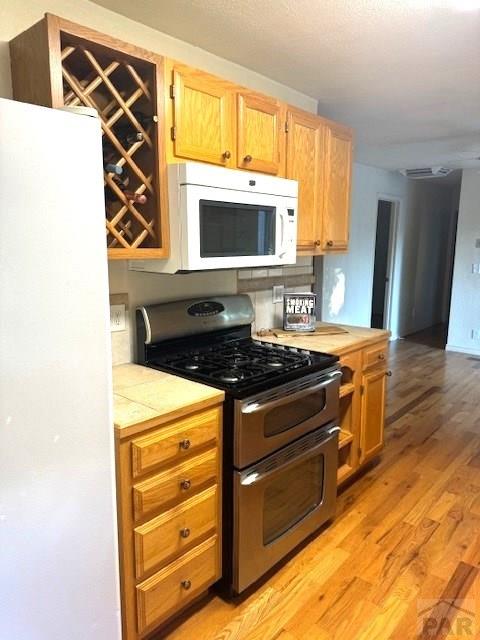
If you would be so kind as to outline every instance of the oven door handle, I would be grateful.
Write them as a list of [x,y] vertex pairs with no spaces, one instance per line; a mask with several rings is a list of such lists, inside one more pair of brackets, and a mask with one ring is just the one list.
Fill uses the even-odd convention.
[[328,386],[334,382],[338,378],[342,376],[342,371],[335,371],[330,373],[328,379],[322,381],[313,385],[292,393],[287,395],[283,394],[277,398],[263,403],[254,401],[244,405],[241,408],[242,414],[250,414],[277,407],[303,397]]
[[243,486],[251,486],[263,481],[273,475],[282,471],[294,462],[297,463],[314,456],[315,453],[320,449],[331,439],[336,436],[341,430],[339,426],[334,426],[325,431],[325,437],[311,449],[294,458],[288,460],[279,466],[263,473],[255,472],[250,473],[241,478],[240,483]]

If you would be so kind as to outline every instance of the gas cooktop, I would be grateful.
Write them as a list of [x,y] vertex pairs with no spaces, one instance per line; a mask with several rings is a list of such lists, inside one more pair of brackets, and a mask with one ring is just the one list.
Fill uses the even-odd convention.
[[209,344],[193,349],[187,349],[169,353],[148,361],[149,366],[206,383],[219,388],[233,392],[256,387],[266,382],[268,387],[274,386],[295,377],[333,366],[337,360],[335,356],[260,342],[249,337],[220,343]]

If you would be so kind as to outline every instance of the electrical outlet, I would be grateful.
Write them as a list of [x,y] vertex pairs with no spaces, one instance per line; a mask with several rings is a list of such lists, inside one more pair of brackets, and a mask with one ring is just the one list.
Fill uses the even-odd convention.
[[272,295],[273,303],[279,303],[283,302],[284,286],[285,285],[274,285],[272,289]]
[[471,338],[474,340],[480,340],[480,329],[472,329],[471,334]]
[[110,328],[111,332],[124,331],[126,328],[126,309],[125,304],[120,304],[116,305],[110,305]]
[[473,263],[472,266],[472,273],[475,274],[480,274],[480,263]]

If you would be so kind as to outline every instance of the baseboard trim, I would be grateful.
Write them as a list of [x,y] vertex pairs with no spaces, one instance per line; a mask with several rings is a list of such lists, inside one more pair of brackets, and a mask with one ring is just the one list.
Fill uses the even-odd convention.
[[447,344],[445,350],[446,348],[446,351],[454,352],[463,353],[476,356],[480,356],[480,349],[476,349],[454,346],[456,345]]

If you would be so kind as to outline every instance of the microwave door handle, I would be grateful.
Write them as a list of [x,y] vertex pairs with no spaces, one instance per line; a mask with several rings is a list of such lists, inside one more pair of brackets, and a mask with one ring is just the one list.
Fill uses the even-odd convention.
[[311,393],[328,386],[334,382],[338,378],[342,376],[342,371],[335,371],[330,374],[329,375],[328,379],[321,382],[292,393],[279,395],[279,397],[264,403],[253,401],[241,407],[241,413],[251,414],[277,407],[303,397]]
[[279,258],[283,258],[287,251],[286,232],[288,219],[286,213],[281,210],[279,211],[281,230],[281,238],[280,247],[278,255]]
[[328,441],[337,436],[341,430],[339,426],[334,426],[325,431],[325,437],[311,449],[306,451],[299,456],[291,458],[279,466],[263,473],[252,472],[241,478],[240,483],[243,486],[252,486],[267,479],[273,475],[281,472],[293,463],[298,463],[314,456]]

